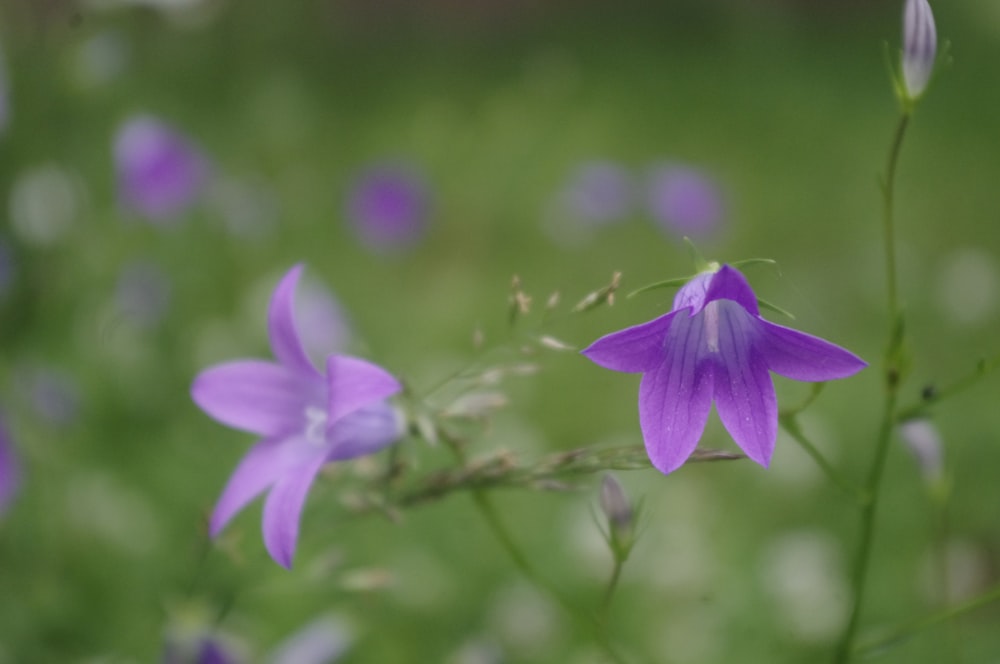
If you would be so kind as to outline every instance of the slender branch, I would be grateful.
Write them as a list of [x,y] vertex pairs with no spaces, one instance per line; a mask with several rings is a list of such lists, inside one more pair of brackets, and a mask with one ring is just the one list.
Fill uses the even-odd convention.
[[813,459],[835,485],[853,498],[860,507],[870,502],[870,496],[852,482],[841,475],[803,433],[799,424],[793,415],[783,415],[778,419],[781,426]]
[[[575,488],[572,479],[608,470],[647,470],[651,468],[646,451],[642,445],[605,448],[583,448],[549,455],[532,464],[522,466],[512,452],[500,451],[482,459],[465,461],[464,456],[459,467],[445,470],[435,471],[421,478],[408,488],[400,490],[392,500],[395,506],[404,507],[413,506],[438,499],[457,491],[472,491],[499,488],[530,488],[538,490],[566,490]],[[743,459],[743,455],[708,449],[697,449],[687,463]]]
[[888,396],[884,410],[883,419],[876,445],[876,453],[867,487],[869,499],[862,507],[860,541],[854,564],[852,583],[854,595],[850,618],[836,650],[834,660],[838,664],[846,664],[850,661],[853,649],[853,641],[858,627],[866,590],[881,481],[893,428],[896,394],[894,388]]
[[883,366],[886,394],[874,457],[866,486],[868,500],[861,507],[861,532],[852,576],[853,602],[849,620],[835,651],[834,660],[835,664],[846,664],[851,660],[855,636],[859,625],[866,592],[881,485],[892,433],[897,420],[897,402],[903,367],[902,354],[904,343],[903,317],[899,306],[894,221],[894,194],[896,169],[903,141],[910,117],[910,109],[903,109],[888,154],[882,189],[883,199],[883,234],[886,269],[887,303],[889,318],[889,331]]
[[909,123],[910,113],[904,111],[897,126],[888,156],[884,180],[882,184],[883,198],[883,226],[887,284],[887,304],[891,319],[895,320],[899,311],[897,285],[896,250],[894,230],[894,183],[897,164],[902,144]]
[[593,615],[585,613],[546,578],[538,574],[525,555],[517,545],[501,520],[485,491],[475,490],[472,495],[475,505],[496,538],[517,568],[533,585],[546,592],[558,602],[569,615],[579,622],[585,633],[591,635],[610,660],[616,664],[625,664],[625,660],[614,648],[607,637],[606,632]]
[[861,644],[854,649],[854,654],[861,655],[872,653],[886,648],[911,637],[919,632],[936,626],[1000,600],[1000,586],[996,586],[987,592],[966,601],[958,605],[906,623],[879,637],[871,639]]
[[600,608],[600,623],[605,626],[608,620],[611,604],[619,582],[625,561],[620,557],[616,555],[614,557],[614,564],[611,575],[607,583],[603,596]]
[[900,409],[896,420],[900,422],[920,416],[929,407],[941,401],[949,398],[975,385],[980,380],[1000,367],[1000,354],[989,359],[981,360],[973,371],[957,379],[946,386],[928,391],[919,402]]

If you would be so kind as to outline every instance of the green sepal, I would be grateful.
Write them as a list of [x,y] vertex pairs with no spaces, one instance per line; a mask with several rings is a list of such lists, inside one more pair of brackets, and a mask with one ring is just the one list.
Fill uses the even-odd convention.
[[764,298],[756,297],[757,302],[760,307],[785,316],[792,320],[795,320],[795,316],[791,313],[763,299]]
[[729,264],[732,267],[740,269],[744,267],[749,267],[760,264],[764,264],[773,266],[777,266],[777,261],[766,258],[752,258],[736,261]]
[[646,285],[627,294],[627,299],[647,291],[663,288],[675,288],[683,286],[691,280],[695,275],[690,276],[674,278]]

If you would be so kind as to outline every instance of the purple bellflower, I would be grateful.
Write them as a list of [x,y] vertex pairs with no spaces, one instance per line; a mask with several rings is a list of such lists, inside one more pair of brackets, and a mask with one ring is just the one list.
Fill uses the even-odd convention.
[[5,513],[9,505],[19,490],[21,479],[21,472],[19,463],[14,451],[4,420],[0,416],[0,517]]
[[604,336],[581,352],[599,366],[617,371],[643,373],[639,398],[640,423],[647,452],[653,465],[665,475],[681,466],[695,449],[703,431],[713,400],[723,425],[749,458],[766,467],[770,461],[777,436],[778,414],[775,392],[769,371],[800,381],[823,381],[846,377],[865,367],[865,362],[846,350],[818,338],[767,321],[760,316],[756,297],[743,274],[726,264],[716,271],[698,274],[677,292],[672,311],[651,321]]
[[923,94],[932,74],[936,57],[937,39],[935,20],[928,0],[907,0],[904,10],[903,27],[903,47],[902,60],[903,80],[906,94],[910,100],[915,100]]
[[347,204],[347,217],[363,244],[373,251],[383,253],[394,252],[411,246],[423,235],[426,226],[430,201],[429,191],[425,182],[411,166],[383,164],[369,168],[360,175],[349,194]]
[[276,562],[290,568],[298,536],[300,516],[308,490],[321,468],[328,463],[368,455],[398,440],[402,432],[398,412],[384,401],[402,388],[398,380],[382,368],[361,359],[335,353],[326,358],[324,373],[316,369],[304,350],[294,318],[294,293],[303,268],[297,265],[282,278],[272,297],[268,317],[270,344],[277,361],[241,360],[210,367],[197,376],[190,391],[196,404],[212,417],[226,425],[260,435],[261,439],[243,458],[225,488],[210,519],[210,534],[216,537],[237,512],[258,495],[270,489],[263,511],[263,537],[267,550]]
[[126,208],[154,223],[167,223],[177,218],[196,202],[206,190],[210,171],[207,161],[188,139],[170,126],[151,116],[138,116],[127,121],[118,132],[114,144],[114,157],[119,199]]

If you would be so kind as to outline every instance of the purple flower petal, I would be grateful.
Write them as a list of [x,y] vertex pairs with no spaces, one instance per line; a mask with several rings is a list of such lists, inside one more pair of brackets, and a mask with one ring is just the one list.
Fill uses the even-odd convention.
[[265,439],[254,445],[241,461],[232,475],[216,505],[210,520],[210,533],[212,537],[217,536],[234,516],[256,497],[275,483],[290,467],[286,439]]
[[648,455],[655,468],[666,474],[681,466],[694,450],[704,429],[711,406],[714,377],[712,363],[699,360],[703,329],[697,319],[682,316],[675,318],[667,339],[663,360],[659,367],[644,374],[640,387],[639,403],[640,423]]
[[342,417],[370,403],[383,400],[403,389],[401,383],[391,374],[377,365],[361,359],[342,355],[332,355],[327,358],[327,376],[329,391],[328,420],[327,424],[328,430]]
[[841,347],[816,337],[766,321],[761,320],[764,334],[758,344],[758,349],[770,370],[793,380],[817,382],[843,378],[852,375],[868,365],[863,360]]
[[721,299],[734,300],[748,312],[755,316],[760,315],[756,297],[746,278],[737,270],[727,265],[723,265],[711,278],[705,295],[704,304]]
[[294,292],[304,267],[300,264],[293,267],[282,279],[273,294],[268,314],[269,335],[273,353],[280,363],[296,372],[319,378],[320,374],[310,361],[302,345],[295,321]]
[[634,373],[653,370],[662,362],[665,343],[672,319],[678,314],[674,311],[648,322],[606,335],[597,340],[580,353],[598,365],[611,370]]
[[263,518],[263,533],[265,545],[272,558],[282,566],[290,569],[294,555],[298,536],[301,512],[308,492],[318,472],[325,463],[325,458],[300,465],[285,473],[273,487],[265,503]]
[[718,353],[719,361],[715,384],[715,399],[717,411],[723,424],[735,441],[751,459],[767,468],[773,451],[777,435],[777,404],[773,384],[763,359],[753,347],[758,321],[736,303],[720,301],[718,305]]
[[398,441],[403,432],[403,423],[399,413],[387,403],[383,402],[362,408],[351,413],[336,421],[327,431],[326,438],[330,451],[327,457],[327,461],[344,460],[374,453]]
[[256,360],[243,360],[210,367],[197,376],[191,388],[192,397],[196,404],[212,417],[229,426],[263,436],[281,436],[302,428],[308,404],[321,403],[322,383],[304,380],[287,367],[271,362]]

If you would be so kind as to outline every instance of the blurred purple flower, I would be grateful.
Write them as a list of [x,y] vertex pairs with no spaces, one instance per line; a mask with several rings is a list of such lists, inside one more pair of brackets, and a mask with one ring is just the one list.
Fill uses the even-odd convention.
[[328,462],[368,455],[396,441],[401,434],[398,413],[384,401],[402,388],[398,380],[379,366],[357,358],[336,354],[326,357],[325,374],[317,370],[306,355],[294,318],[294,292],[303,268],[297,265],[284,276],[273,295],[268,316],[270,343],[277,361],[241,360],[210,367],[197,376],[191,388],[192,398],[208,415],[225,424],[263,437],[245,456],[230,479],[212,514],[210,525],[211,536],[217,536],[234,515],[259,494],[270,489],[264,508],[262,531],[266,548],[277,563],[290,568],[297,541],[300,516],[308,491],[320,468]]
[[123,315],[145,327],[152,327],[162,319],[168,309],[170,298],[170,283],[166,274],[157,265],[147,262],[135,262],[126,266],[120,274],[116,289],[116,305]]
[[426,181],[411,167],[402,165],[382,164],[367,169],[356,179],[348,196],[346,214],[363,244],[373,251],[389,252],[412,246],[424,233],[427,225],[430,205],[430,194]]
[[20,464],[17,458],[2,414],[0,414],[0,517],[4,514],[18,491],[20,486],[22,474]]
[[233,648],[226,643],[222,638],[209,634],[205,634],[193,639],[189,638],[185,639],[174,637],[168,639],[163,655],[162,664],[240,664],[246,660],[236,654]]
[[578,221],[593,225],[602,225],[622,220],[631,210],[633,203],[633,184],[628,170],[619,164],[608,161],[593,161],[581,164],[571,175],[561,192],[560,197],[565,214]]
[[718,184],[707,174],[699,169],[675,164],[663,164],[652,168],[647,179],[647,201],[651,215],[667,233],[673,236],[698,238],[710,235],[721,225],[724,213],[724,205]]
[[639,398],[640,423],[651,464],[665,474],[681,466],[695,449],[703,431],[713,400],[723,425],[749,458],[767,467],[776,441],[778,420],[777,401],[769,371],[800,381],[823,381],[851,376],[867,364],[850,352],[821,339],[767,321],[760,316],[756,297],[744,275],[726,264],[714,272],[702,272],[678,291],[672,311],[652,321],[601,337],[582,353],[596,364],[615,371],[643,373]]
[[330,664],[338,659],[350,646],[351,639],[344,624],[333,616],[324,616],[310,623],[280,644],[268,661],[272,664]]
[[906,93],[910,100],[920,97],[926,88],[933,71],[937,47],[937,37],[934,16],[927,0],[907,0],[904,10],[903,31],[903,49],[902,58],[903,80]]
[[126,208],[156,223],[169,222],[183,213],[199,199],[205,190],[210,176],[210,171],[207,161],[196,147],[184,136],[170,126],[151,116],[136,116],[126,122],[118,131],[114,145],[114,155],[119,199]]

